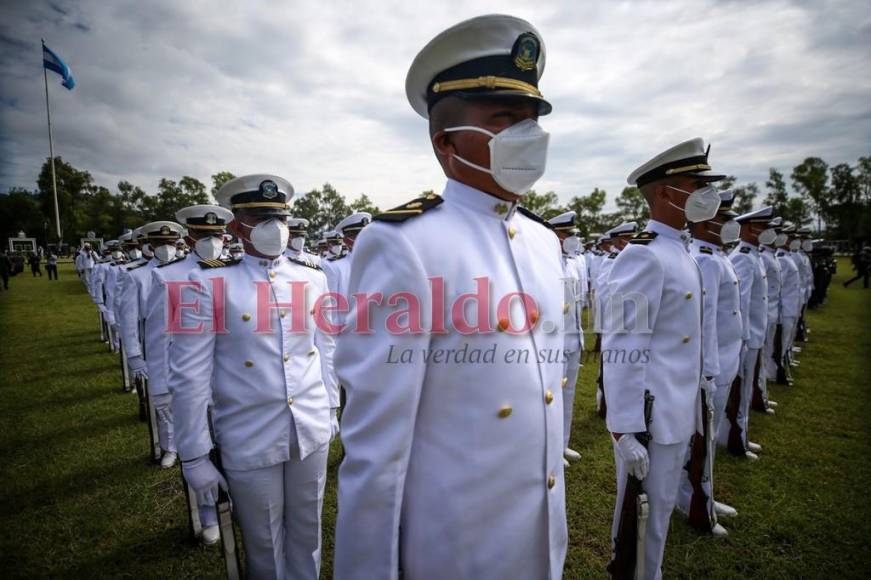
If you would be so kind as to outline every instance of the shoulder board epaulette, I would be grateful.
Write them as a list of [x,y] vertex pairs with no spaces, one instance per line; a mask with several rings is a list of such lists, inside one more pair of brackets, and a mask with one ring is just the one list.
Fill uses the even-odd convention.
[[159,264],[155,267],[159,268],[162,268],[178,262],[181,261],[185,260],[185,258],[177,258],[165,263]]
[[783,250],[779,250],[776,252],[776,256],[778,257],[782,257],[786,255],[786,254]]
[[648,244],[658,236],[658,232],[647,231],[643,231],[636,234],[631,240],[630,238],[629,243],[634,244],[640,244],[644,245]]
[[241,262],[241,259],[233,259],[227,260],[214,259],[210,260],[204,260],[198,261],[199,266],[204,269],[218,268],[230,266],[233,266]]
[[144,266],[150,262],[146,261],[138,264],[131,265],[127,267],[127,270],[130,271],[140,268]]
[[317,270],[322,270],[322,268],[317,264],[305,258],[301,257],[295,257],[288,256],[288,260],[291,262],[311,268]]
[[372,219],[376,221],[399,223],[420,215],[429,210],[441,204],[444,200],[440,195],[430,194],[425,196],[419,197],[411,201],[376,215]]
[[713,255],[713,251],[712,248],[705,246],[700,246],[698,249],[699,253],[711,255]]
[[523,215],[543,225],[549,229],[552,229],[550,224],[545,221],[542,217],[528,209],[522,206],[517,206],[517,211]]
[[610,253],[609,254],[607,257],[609,259],[616,259],[616,258],[619,254],[620,253],[615,251]]
[[739,249],[739,252],[744,254],[748,254],[751,252],[751,248],[748,246],[744,246]]

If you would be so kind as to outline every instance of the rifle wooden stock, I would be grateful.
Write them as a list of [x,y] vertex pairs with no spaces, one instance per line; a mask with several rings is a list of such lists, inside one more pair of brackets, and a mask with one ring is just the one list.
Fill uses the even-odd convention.
[[735,378],[732,384],[727,403],[725,414],[730,426],[729,431],[727,445],[727,450],[733,455],[740,456],[744,456],[746,452],[743,437],[742,429],[738,421],[738,415],[741,402],[741,378],[739,374]]
[[707,396],[706,391],[702,389],[700,397],[703,429],[701,433],[696,432],[691,439],[691,451],[689,460],[685,466],[692,489],[688,515],[689,524],[695,529],[706,532],[710,532],[716,520],[710,508],[711,504],[710,498],[704,488],[703,483],[707,469],[707,462],[710,461],[708,443],[711,436]]
[[[646,509],[647,497],[643,487],[643,482],[629,473],[624,491],[617,533],[614,539],[613,558],[606,568],[611,577],[617,580],[630,580],[636,577],[639,561],[643,563],[644,554],[639,552],[639,539],[643,538],[646,533],[646,529],[640,529],[639,520],[646,520]],[[649,391],[645,391],[645,408],[644,412],[646,431],[635,435],[636,439],[647,449],[651,437],[649,431],[654,398]]]
[[763,349],[760,349],[757,355],[756,362],[754,366],[753,387],[751,406],[754,411],[766,412],[768,407],[766,399],[760,385],[761,362]]

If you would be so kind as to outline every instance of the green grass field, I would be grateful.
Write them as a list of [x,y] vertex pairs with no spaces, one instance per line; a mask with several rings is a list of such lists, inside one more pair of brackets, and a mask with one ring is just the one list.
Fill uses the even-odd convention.
[[[0,292],[0,569],[4,577],[147,578],[219,577],[224,573],[218,550],[199,547],[187,540],[187,520],[178,469],[162,472],[147,462],[147,427],[137,419],[136,396],[122,393],[117,359],[99,341],[97,313],[69,264],[64,264],[58,283],[24,274],[11,279],[9,292]],[[669,578],[865,578],[871,569],[871,510],[868,506],[871,475],[871,421],[868,371],[871,366],[871,293],[856,285],[846,290],[839,285],[850,269],[843,260],[826,306],[809,314],[810,342],[804,345],[794,387],[771,387],[771,397],[780,403],[775,417],[752,414],[750,436],[765,447],[760,460],[753,464],[719,453],[716,475],[717,497],[739,509],[739,518],[723,521],[732,534],[724,541],[697,535],[675,514],[667,548],[664,573]],[[594,416],[594,361],[582,368],[572,444],[584,457],[567,471],[570,542],[564,578],[604,578],[615,483],[612,451],[602,422]],[[335,475],[338,459],[334,448],[324,511],[323,578],[330,578],[335,514]]]

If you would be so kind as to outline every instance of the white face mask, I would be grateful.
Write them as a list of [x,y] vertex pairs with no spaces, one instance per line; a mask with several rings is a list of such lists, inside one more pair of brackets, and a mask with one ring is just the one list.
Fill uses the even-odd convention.
[[304,249],[305,238],[301,236],[295,237],[290,240],[290,249],[296,252],[300,252]]
[[115,250],[117,251],[113,251],[111,255],[114,260],[119,260],[123,258],[123,252],[119,250]]
[[222,237],[212,236],[207,237],[196,240],[194,248],[196,254],[204,260],[213,260],[219,258],[224,250],[223,241]]
[[706,221],[712,219],[716,214],[719,208],[721,202],[719,191],[713,186],[709,185],[698,189],[691,193],[681,189],[671,186],[665,186],[671,189],[678,191],[687,195],[688,197],[683,208],[674,204],[669,201],[670,205],[684,212],[688,222],[696,223]]
[[128,257],[132,260],[137,260],[142,256],[142,252],[139,249],[135,248],[130,250],[127,253]]
[[154,252],[152,248],[149,243],[148,245],[147,243],[142,246],[142,252],[144,256],[148,259],[150,259],[154,256]]
[[244,253],[245,252],[235,251],[230,253],[233,259],[240,259],[243,257]]
[[710,224],[719,227],[719,233],[717,234],[723,244],[728,244],[736,242],[740,237],[740,232],[741,226],[736,220],[730,220],[722,224]]
[[792,251],[796,251],[800,249],[801,245],[801,241],[797,239],[795,239],[789,242],[789,249]]
[[456,159],[473,168],[491,175],[496,183],[504,189],[516,194],[525,194],[545,172],[549,136],[534,119],[526,119],[497,133],[475,126],[458,126],[445,129],[445,132],[474,131],[490,136],[489,146],[490,152],[490,169],[482,167],[456,155]]
[[576,236],[569,236],[562,241],[563,252],[569,255],[576,255],[579,247],[579,238]]
[[329,248],[329,253],[335,256],[337,256],[341,254],[343,246],[340,244],[332,244]]
[[758,237],[759,243],[765,245],[769,245],[773,243],[777,238],[776,231],[772,228],[768,228],[760,233]]
[[176,249],[174,245],[168,244],[164,244],[154,249],[154,256],[161,262],[167,262],[173,259],[176,255]]
[[813,243],[809,240],[803,240],[801,244],[801,249],[805,252],[812,252],[813,248]]
[[788,238],[786,234],[782,233],[776,235],[776,237],[774,243],[775,247],[782,247],[787,244],[787,240]]
[[[281,255],[287,246],[289,236],[289,232],[287,224],[277,219],[271,219],[259,223],[251,229],[249,240],[257,251],[265,256],[276,257]],[[245,227],[250,227],[246,223]]]

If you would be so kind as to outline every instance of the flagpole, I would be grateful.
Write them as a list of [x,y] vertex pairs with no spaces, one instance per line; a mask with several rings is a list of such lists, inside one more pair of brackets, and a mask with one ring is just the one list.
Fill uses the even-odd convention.
[[[56,182],[55,165],[53,151],[53,144],[49,100],[49,95],[47,81],[47,72],[43,63],[44,77],[48,131],[50,151],[50,157],[52,180],[53,201],[57,235],[59,244],[62,244],[62,239],[61,228],[59,218],[59,211]],[[45,47],[44,39],[42,39],[42,46]],[[43,51],[43,60],[44,58],[44,49]]]

